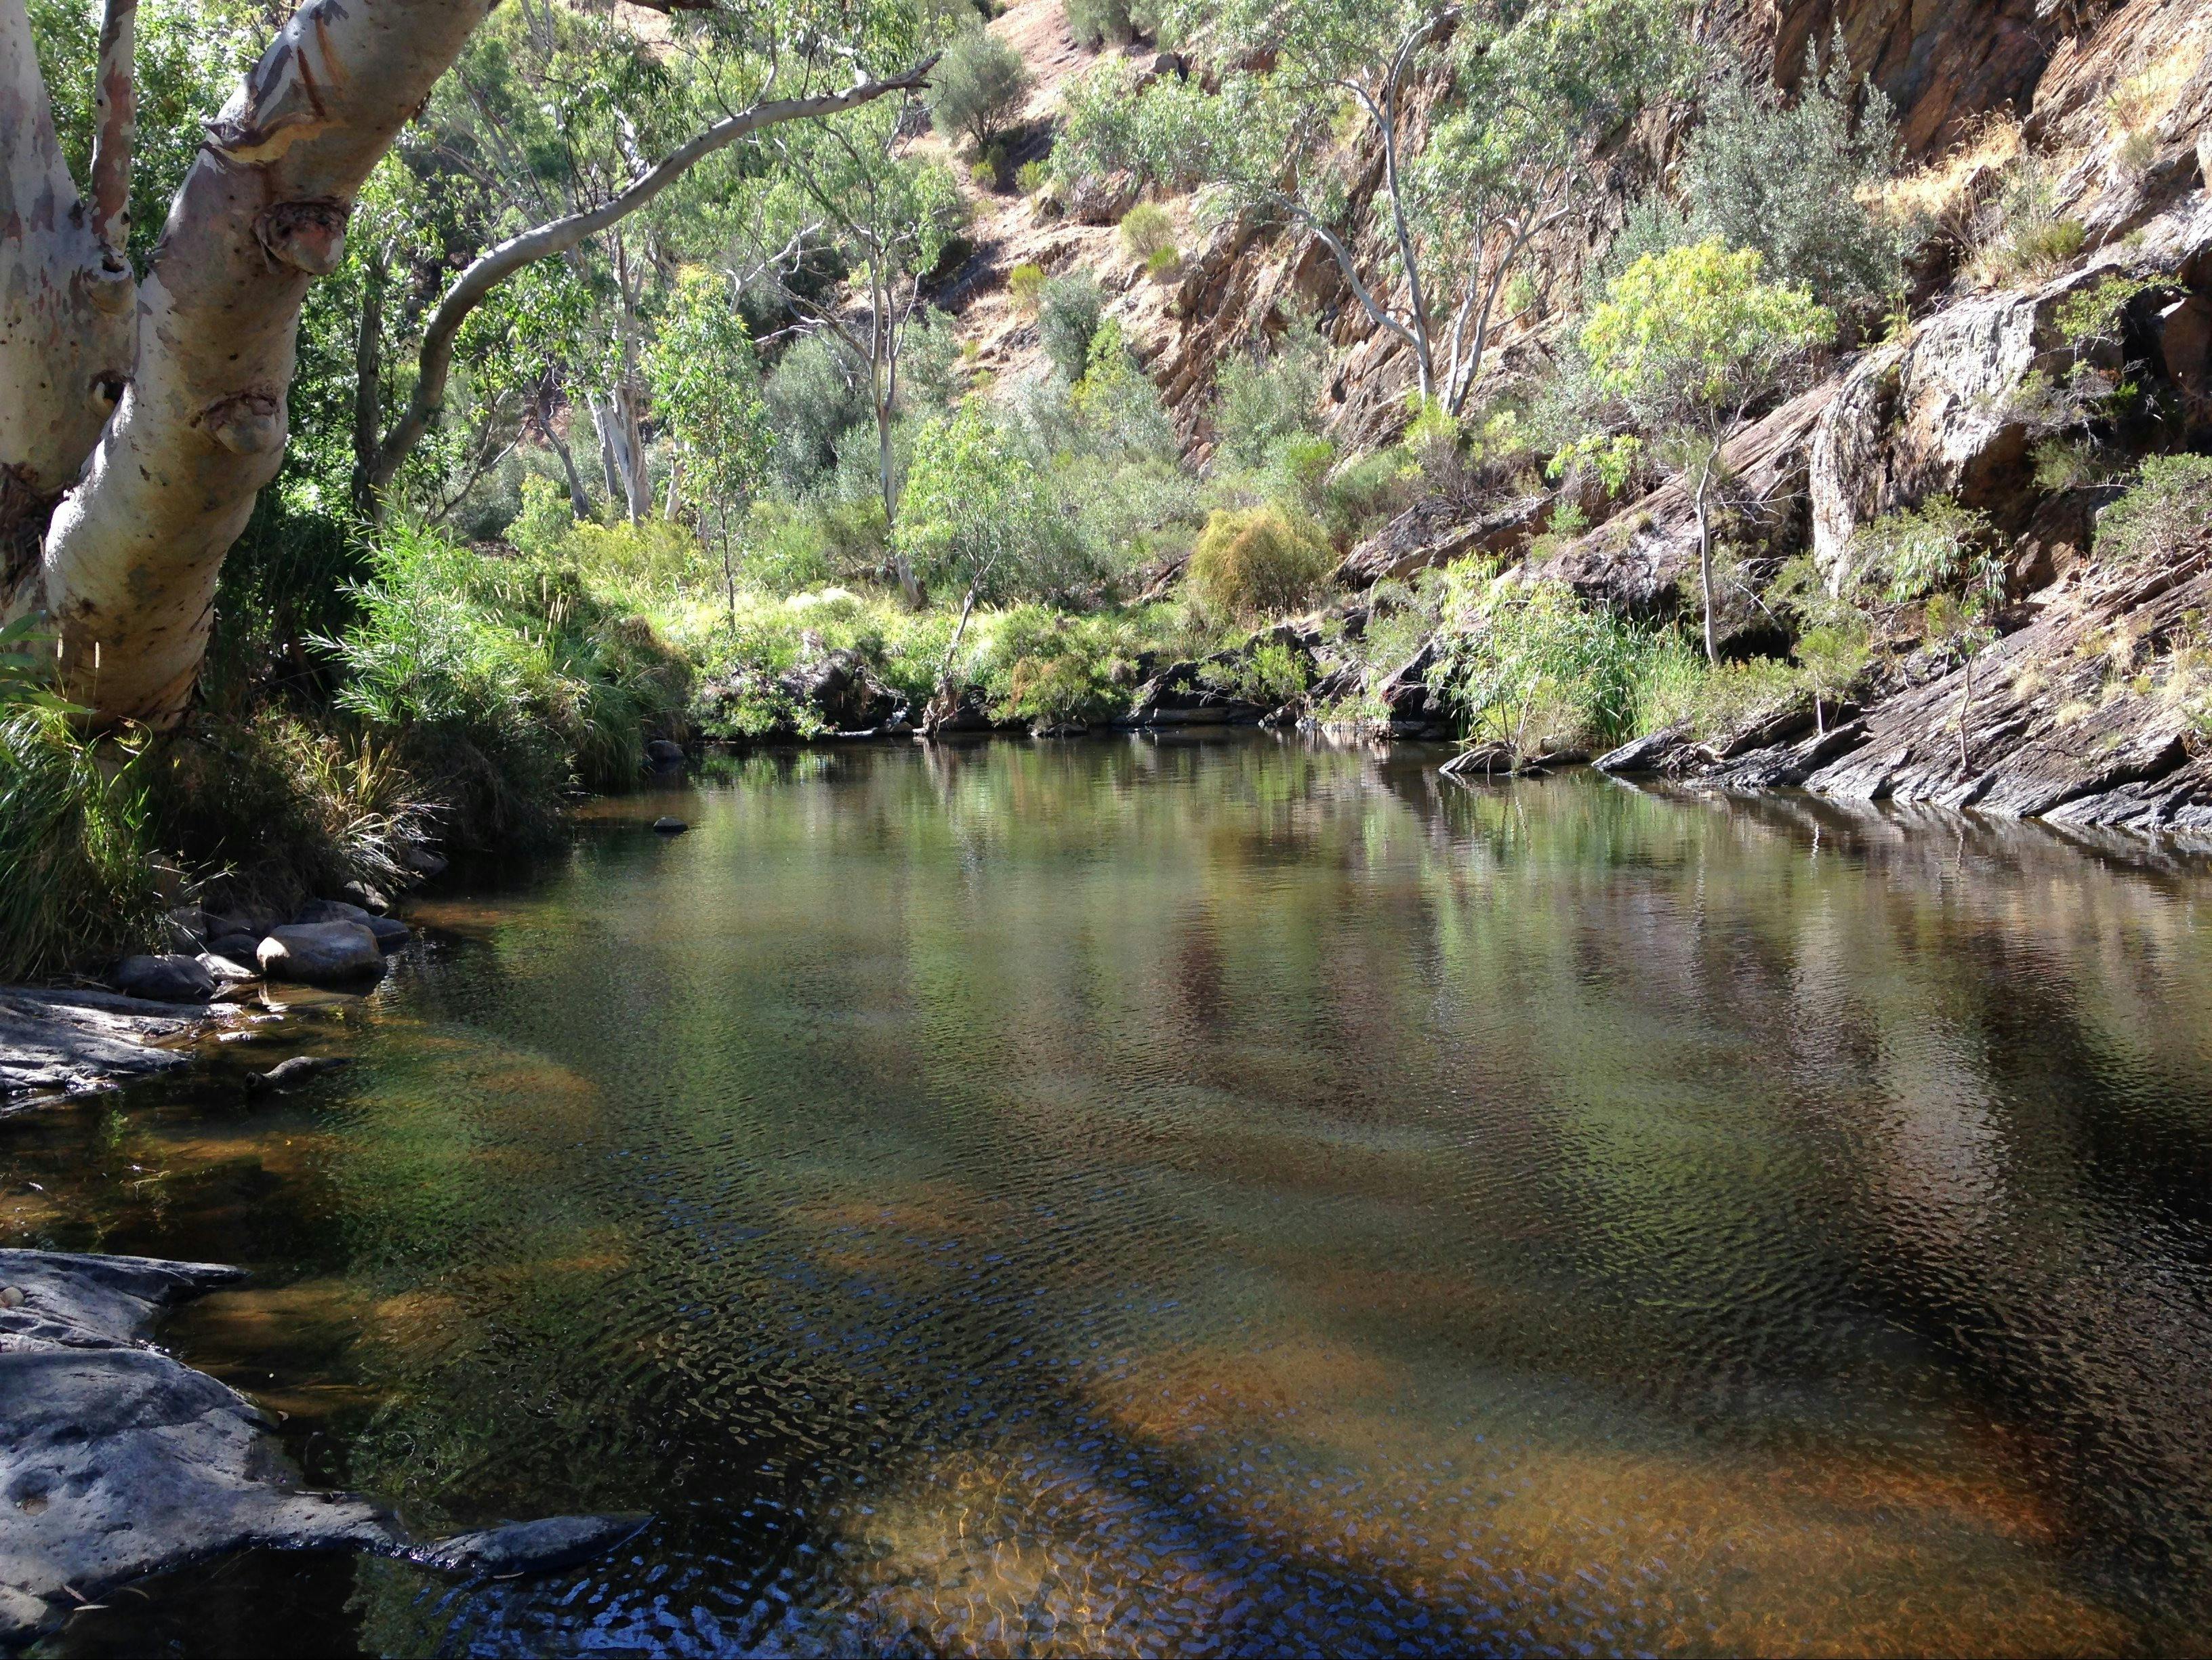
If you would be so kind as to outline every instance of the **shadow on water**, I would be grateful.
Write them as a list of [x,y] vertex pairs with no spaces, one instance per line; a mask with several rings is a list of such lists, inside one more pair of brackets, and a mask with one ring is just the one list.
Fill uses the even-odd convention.
[[[240,1557],[175,1575],[73,1622],[54,1651],[541,1651],[1037,1653],[1520,1651],[2111,1652],[2201,1648],[2211,1541],[2211,1061],[2202,866],[2129,844],[1796,799],[1668,798],[1577,775],[1458,790],[1421,757],[1254,739],[758,754],[712,769],[698,789],[597,804],[567,853],[526,873],[472,873],[419,908],[426,939],[372,1000],[275,1029],[254,1064],[302,1044],[356,1058],[292,1097],[246,1098],[232,1070],[9,1123],[0,1143],[0,1230],[16,1241],[247,1261],[258,1278],[174,1319],[167,1341],[270,1406],[311,1479],[374,1489],[426,1529],[559,1510],[650,1507],[661,1519],[626,1559],[540,1581],[455,1590],[393,1565]],[[645,829],[665,811],[695,825],[672,842]]]

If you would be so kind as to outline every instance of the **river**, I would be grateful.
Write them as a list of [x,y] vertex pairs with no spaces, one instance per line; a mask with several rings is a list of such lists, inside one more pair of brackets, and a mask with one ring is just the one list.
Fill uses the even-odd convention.
[[[164,1342],[267,1405],[311,1481],[373,1491],[425,1532],[567,1511],[650,1510],[655,1520],[618,1558],[544,1578],[459,1589],[386,1561],[243,1555],[170,1575],[75,1619],[48,1653],[455,1653],[2169,1652],[2212,1645],[2212,869],[2141,843],[2087,847],[2032,825],[1644,793],[1583,774],[1467,790],[1435,779],[1436,753],[1375,754],[1261,737],[767,753],[712,766],[696,788],[595,803],[560,856],[455,874],[411,907],[424,935],[370,999],[301,1006],[208,1071],[0,1124],[0,1242],[234,1261],[257,1276],[170,1319]],[[289,1095],[247,1096],[244,1050],[351,1057]]]

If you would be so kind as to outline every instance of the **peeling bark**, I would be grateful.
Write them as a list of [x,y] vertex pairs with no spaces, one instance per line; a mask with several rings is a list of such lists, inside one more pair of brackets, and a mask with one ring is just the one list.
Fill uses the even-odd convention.
[[[282,459],[299,311],[308,283],[342,258],[345,220],[360,185],[488,12],[484,0],[313,0],[286,22],[218,119],[179,193],[138,300],[135,364],[128,313],[92,338],[65,326],[70,316],[106,316],[83,274],[100,267],[100,240],[60,167],[20,0],[0,0],[0,135],[8,140],[0,226],[18,225],[0,258],[30,277],[39,309],[20,322],[11,314],[0,350],[0,460],[32,459],[34,477],[70,481],[90,451],[83,477],[55,513],[39,567],[6,599],[7,615],[42,608],[60,625],[64,689],[94,708],[96,724],[171,724],[185,705],[204,652],[218,568]],[[130,373],[111,420],[92,389],[97,375]],[[19,364],[28,342],[47,358],[36,381]],[[94,686],[95,647],[105,661]]]

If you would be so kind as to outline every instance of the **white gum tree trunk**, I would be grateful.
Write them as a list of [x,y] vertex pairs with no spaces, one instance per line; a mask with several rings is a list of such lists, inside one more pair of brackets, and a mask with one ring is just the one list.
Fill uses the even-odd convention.
[[[0,454],[5,502],[65,489],[34,559],[10,556],[0,617],[43,610],[59,632],[64,691],[94,708],[95,724],[171,724],[185,706],[205,648],[219,565],[281,461],[300,307],[309,283],[338,265],[349,209],[363,180],[489,9],[484,0],[313,0],[289,18],[216,124],[177,197],[134,307],[128,266],[100,234],[120,214],[97,161],[95,197],[112,204],[106,215],[81,201],[61,161],[22,0],[0,3]],[[101,114],[129,109],[127,25],[118,65],[103,54]],[[20,526],[44,512],[37,502],[17,514]]]

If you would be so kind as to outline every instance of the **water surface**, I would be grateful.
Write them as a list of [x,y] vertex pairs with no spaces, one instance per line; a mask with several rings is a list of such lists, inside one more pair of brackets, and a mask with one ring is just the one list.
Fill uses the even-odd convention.
[[[356,1061],[277,1100],[243,1092],[235,1066],[0,1124],[0,1241],[234,1260],[258,1278],[171,1321],[166,1341],[270,1407],[311,1480],[374,1490],[426,1532],[555,1511],[650,1509],[656,1521],[620,1558],[542,1580],[457,1589],[389,1564],[247,1555],[180,1572],[75,1620],[53,1651],[578,1653],[2176,1652],[2212,1646],[2212,965],[2205,869],[2138,846],[2081,847],[2046,830],[1774,800],[1666,800],[1583,775],[1467,792],[1435,781],[1434,761],[1259,739],[848,751],[750,759],[685,792],[601,805],[557,860],[451,881],[415,909],[426,935],[376,996],[274,1023],[252,1063],[304,1049]],[[672,810],[696,826],[672,841],[646,828]]]

